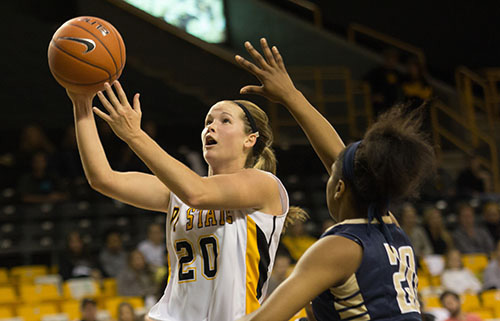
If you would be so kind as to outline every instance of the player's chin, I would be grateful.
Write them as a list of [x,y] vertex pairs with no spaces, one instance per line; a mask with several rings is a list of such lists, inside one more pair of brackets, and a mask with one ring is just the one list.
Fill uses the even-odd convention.
[[208,149],[204,147],[203,150],[203,156],[206,162],[210,165],[217,159],[217,155],[214,151],[209,148]]

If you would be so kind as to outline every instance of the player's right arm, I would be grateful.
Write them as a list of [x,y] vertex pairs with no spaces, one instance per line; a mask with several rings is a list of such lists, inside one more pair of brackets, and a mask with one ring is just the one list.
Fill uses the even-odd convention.
[[256,94],[261,95],[272,101],[283,104],[287,108],[303,130],[311,144],[330,175],[333,163],[345,146],[342,140],[330,123],[315,109],[299,90],[296,89],[286,69],[282,58],[276,47],[270,49],[266,40],[262,37],[261,44],[265,58],[248,42],[244,43],[246,48],[258,66],[248,61],[240,56],[236,56],[236,61],[245,69],[257,77],[262,85],[260,86],[246,86],[242,88],[240,92],[244,94]]
[[137,207],[151,210],[164,212],[167,210],[170,196],[170,191],[156,176],[144,173],[134,172],[119,172],[112,169],[108,161],[97,131],[96,125],[92,109],[92,102],[93,96],[75,94],[68,92],[73,105],[77,143],[85,175],[91,187],[97,191],[107,196]]

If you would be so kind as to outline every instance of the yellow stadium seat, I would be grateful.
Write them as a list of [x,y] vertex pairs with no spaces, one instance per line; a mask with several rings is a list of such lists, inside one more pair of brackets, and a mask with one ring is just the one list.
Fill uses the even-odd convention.
[[481,309],[475,310],[468,312],[475,315],[479,317],[483,320],[492,319],[494,318],[494,315],[491,309],[484,309],[485,308]]
[[418,290],[420,291],[425,289],[431,286],[431,282],[429,277],[423,275],[418,277]]
[[12,308],[8,306],[0,306],[0,319],[9,318],[15,317],[14,316],[14,314]]
[[35,285],[29,284],[21,284],[19,290],[20,288],[20,296],[22,301],[26,303],[44,302],[51,301],[58,301],[61,297],[59,290],[56,285],[52,284],[39,284]]
[[462,310],[466,312],[475,311],[480,309],[481,307],[480,303],[479,298],[476,294],[465,294],[461,296],[462,304]]
[[11,277],[15,282],[24,283],[33,283],[34,278],[38,276],[44,275],[48,274],[48,270],[46,266],[40,265],[32,265],[30,266],[21,266],[13,267],[10,272]]
[[61,305],[61,312],[66,313],[68,316],[70,320],[80,320],[81,318],[80,302],[75,300],[67,300],[69,301],[64,301]]
[[140,297],[112,297],[114,298],[110,298],[106,299],[105,304],[105,310],[107,310],[111,315],[112,319],[117,319],[117,311],[119,304],[123,302],[127,302],[131,304],[134,308],[134,309],[143,307],[144,306],[144,302],[142,298]]
[[425,308],[440,308],[442,307],[438,296],[432,295],[428,295],[430,296],[425,296],[423,299]]
[[4,305],[7,304],[13,304],[18,302],[18,298],[16,294],[15,290],[13,286],[0,286],[0,304]]
[[100,296],[101,294],[100,288],[99,284],[95,281],[89,278],[81,279],[75,279],[64,282],[63,287],[63,295],[65,299],[70,299],[79,300],[85,297],[90,297],[94,298]]
[[7,268],[0,268],[0,285],[4,285],[9,283],[9,279],[8,272]]
[[436,276],[431,276],[430,279],[431,285],[437,287],[441,286],[441,275],[434,275]]
[[497,306],[500,306],[500,290],[490,290],[486,291],[481,294],[481,298],[482,306],[488,308],[493,308]]
[[116,279],[112,278],[107,278],[103,280],[103,291],[102,295],[108,297],[113,297],[117,296],[117,286]]
[[419,266],[418,275],[419,279],[421,276],[426,276],[430,275],[428,266],[427,265],[427,264],[423,258],[420,258],[419,261]]
[[43,304],[29,305],[22,305],[17,308],[17,315],[21,317],[25,320],[34,321],[40,321],[42,316],[47,315],[53,314],[57,314],[58,310],[56,304],[52,303],[41,303]]
[[488,258],[486,254],[466,254],[462,255],[462,262],[464,266],[470,270],[475,274],[479,274],[480,273],[485,269],[488,264]]
[[500,318],[500,305],[498,305],[494,307],[493,306],[493,310],[495,318]]

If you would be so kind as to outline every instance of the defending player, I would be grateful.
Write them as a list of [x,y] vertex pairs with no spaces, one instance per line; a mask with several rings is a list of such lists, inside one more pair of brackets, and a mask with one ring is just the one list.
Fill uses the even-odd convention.
[[240,320],[287,320],[311,301],[315,318],[319,321],[332,320],[421,320],[417,294],[417,281],[415,256],[409,240],[388,213],[388,202],[415,194],[425,175],[432,171],[434,160],[433,150],[419,131],[421,120],[417,111],[405,116],[401,109],[394,108],[382,116],[366,133],[362,141],[354,143],[345,148],[343,142],[329,123],[304,97],[294,86],[285,68],[283,60],[276,47],[270,49],[265,39],[260,39],[265,58],[247,42],[245,46],[258,66],[236,55],[236,61],[260,80],[263,86],[245,86],[240,92],[258,94],[286,106],[302,128],[330,175],[326,188],[327,204],[332,217],[338,223],[331,228],[302,256],[290,277],[268,298],[261,308]]
[[[181,321],[216,321],[233,320],[257,309],[264,298],[280,235],[289,207],[287,192],[275,174],[276,161],[271,147],[272,135],[267,116],[259,107],[247,101],[222,101],[212,106],[207,115],[202,133],[203,155],[209,166],[209,177],[201,177],[168,154],[140,128],[141,111],[138,93],[134,96],[132,108],[119,83],[115,82],[114,86],[117,94],[106,84],[107,99],[102,92],[98,96],[108,114],[92,106],[92,96],[68,93],[74,107],[75,123],[79,151],[87,179],[92,187],[103,194],[137,207],[167,213],[167,243],[171,272],[171,276],[164,295],[149,313],[149,318],[156,320]],[[142,160],[155,175],[135,172],[118,172],[111,169],[100,141],[92,111],[105,120],[113,130]],[[291,210],[289,216],[303,214],[296,210]]]

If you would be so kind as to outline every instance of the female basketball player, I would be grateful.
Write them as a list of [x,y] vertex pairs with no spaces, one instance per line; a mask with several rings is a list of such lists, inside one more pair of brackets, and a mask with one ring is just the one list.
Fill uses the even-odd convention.
[[[67,93],[73,103],[78,146],[86,177],[93,188],[105,195],[141,208],[167,213],[167,247],[171,271],[171,276],[164,295],[148,314],[152,320],[186,321],[215,321],[234,320],[258,308],[266,293],[269,275],[272,269],[281,231],[289,208],[287,193],[280,181],[274,176],[276,161],[271,147],[272,135],[266,114],[255,105],[247,101],[222,101],[212,106],[205,119],[205,126],[201,135],[204,157],[209,166],[209,177],[201,177],[172,157],[153,141],[140,127],[141,111],[138,93],[134,96],[132,107],[119,83],[114,82],[116,94],[108,83],[105,88],[107,96],[100,92],[98,96],[107,113],[92,106],[92,96]],[[135,172],[118,172],[111,169],[100,141],[92,111],[106,121],[117,135],[133,150],[152,171],[154,175]]]
[[263,38],[261,42],[264,57],[247,42],[245,46],[257,65],[236,55],[236,61],[260,80],[262,86],[245,86],[240,92],[259,94],[271,100],[285,105],[299,123],[330,174],[326,189],[327,203],[331,215],[338,223],[323,234],[322,238],[306,251],[297,264],[292,274],[265,302],[261,308],[240,320],[287,320],[311,301],[315,318],[319,321],[328,320],[421,320],[417,294],[416,268],[414,254],[409,240],[387,213],[388,202],[414,194],[427,173],[431,171],[434,161],[433,150],[418,130],[421,121],[416,113],[404,117],[400,109],[393,109],[382,116],[366,133],[362,141],[352,144],[345,148],[343,142],[329,123],[304,97],[294,86],[285,68],[283,60],[275,46],[271,50]]

